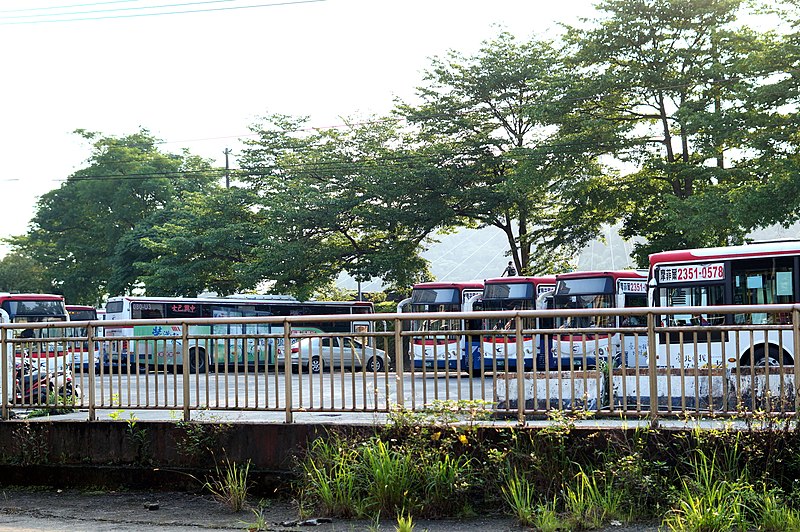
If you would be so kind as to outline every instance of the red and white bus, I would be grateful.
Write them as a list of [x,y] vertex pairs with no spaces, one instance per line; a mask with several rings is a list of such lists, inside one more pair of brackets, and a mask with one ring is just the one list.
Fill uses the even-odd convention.
[[[764,242],[733,246],[660,252],[650,255],[650,274],[651,306],[669,308],[743,305],[790,304],[800,302],[800,240]],[[663,315],[657,320],[662,327],[711,326],[707,329],[691,332],[668,331],[656,334],[657,366],[736,366],[792,364],[795,359],[793,335],[791,329],[781,331],[779,326],[791,324],[791,314],[768,313],[766,308],[764,312],[745,312],[723,313],[691,312]],[[737,325],[764,325],[764,329],[736,330]]]
[[92,321],[98,319],[98,313],[96,308],[92,306],[80,305],[66,305],[66,309],[71,321]]
[[[410,323],[411,331],[418,333],[412,336],[410,343],[410,355],[415,369],[444,369],[457,370],[462,361],[466,347],[464,334],[449,334],[448,331],[464,330],[469,324],[460,319],[437,319],[415,319]],[[480,281],[468,281],[466,282],[431,282],[419,283],[413,286],[411,297],[398,304],[398,312],[426,313],[443,312],[464,312],[466,302],[472,298],[483,293],[484,284]]]
[[[89,371],[97,371],[99,367],[100,354],[94,349],[89,349],[89,341],[88,340],[69,342],[67,348],[70,353],[73,365],[76,370]],[[86,305],[73,305],[67,304],[66,307],[70,320],[77,322],[94,321],[101,319],[99,310],[94,307]],[[71,326],[67,331],[67,336],[74,338],[87,338],[87,327],[77,327]],[[95,336],[102,336],[103,332],[102,328],[95,328],[94,332]]]
[[[556,277],[551,275],[530,277],[522,276],[502,277],[485,280],[482,296],[479,303],[473,301],[473,309],[487,311],[516,311],[541,309],[537,304],[538,299],[555,288]],[[479,349],[473,349],[472,356],[465,359],[465,367],[474,375],[479,375],[483,371],[495,371],[516,370],[517,362],[517,344],[515,335],[506,333],[494,335],[483,335]],[[534,357],[537,357],[537,368],[545,368],[544,355],[541,342],[533,335],[524,335],[522,343],[524,369],[529,370],[534,367]],[[486,330],[506,331],[515,329],[514,319],[491,318],[483,320],[482,328]],[[537,326],[535,318],[523,318],[523,329],[532,329]],[[548,328],[549,323],[541,325]]]
[[[63,296],[51,294],[34,294],[0,293],[0,307],[7,314],[7,318],[10,323],[36,323],[66,321],[69,319]],[[33,336],[28,333],[24,336],[29,337],[41,337],[41,329],[33,332]]]
[[[18,324],[37,324],[68,321],[69,317],[65,305],[63,296],[51,294],[0,293],[0,313],[2,322]],[[64,344],[55,338],[64,338],[68,330],[62,326],[57,328],[45,328],[15,329],[12,335],[15,339],[9,358],[9,364],[14,364],[14,358],[24,355],[32,359],[38,359],[41,363],[45,363],[52,368],[64,366]],[[48,338],[54,339],[50,342]]]
[[[647,349],[647,337],[627,335],[623,347],[621,335],[610,330],[622,326],[644,326],[633,317],[622,323],[618,315],[582,315],[555,318],[555,326],[564,329],[581,329],[579,333],[565,332],[554,337],[553,349],[560,358],[565,369],[596,366],[598,360],[607,360],[610,352],[613,364],[619,364],[624,350],[626,365],[642,364]],[[617,271],[580,271],[556,275],[556,287],[552,295],[554,309],[600,309],[647,307],[647,272],[638,270],[621,270]],[[585,329],[600,328],[600,332],[592,333]]]

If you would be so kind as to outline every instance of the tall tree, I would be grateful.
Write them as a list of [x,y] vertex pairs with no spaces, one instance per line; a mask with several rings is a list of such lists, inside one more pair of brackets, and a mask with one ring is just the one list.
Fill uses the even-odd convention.
[[420,163],[427,154],[402,148],[403,140],[393,120],[380,119],[351,123],[341,128],[307,131],[304,120],[275,115],[265,118],[251,127],[258,137],[250,140],[239,161],[242,171],[238,179],[258,197],[264,222],[255,265],[260,278],[275,281],[275,289],[304,297],[327,284],[343,270],[362,282],[377,276],[392,286],[407,286],[427,275],[427,263],[419,255],[429,235],[451,215],[437,184],[441,179],[438,167]]
[[800,0],[780,0],[776,2],[766,2],[761,5],[763,11],[784,24],[775,26],[781,38],[767,54],[752,55],[751,62],[760,65],[765,72],[773,72],[767,81],[755,86],[749,105],[765,114],[769,119],[750,125],[747,132],[753,156],[747,168],[758,178],[745,181],[731,195],[731,202],[741,226],[753,229],[777,223],[786,227],[800,221],[800,117],[800,78],[797,74],[800,68]]
[[47,274],[46,269],[34,259],[17,252],[13,252],[0,259],[0,291],[7,292],[52,293],[56,290]]
[[[186,153],[180,155],[164,153],[159,149],[159,141],[145,130],[120,138],[79,130],[75,132],[92,143],[92,152],[86,167],[74,173],[58,188],[43,195],[39,201],[23,249],[44,266],[58,288],[70,302],[95,304],[102,300],[114,271],[113,264],[118,244],[141,222],[184,192],[202,190],[213,186],[215,177],[208,162]],[[130,287],[136,284],[140,272],[131,268],[114,288]]]
[[191,297],[205,291],[213,291],[223,296],[255,289],[261,280],[254,271],[255,250],[259,247],[263,223],[254,207],[252,195],[243,190],[233,188],[214,191],[188,192],[152,214],[124,236],[117,248],[117,271],[124,271],[124,264],[130,264],[148,293]]
[[[596,136],[596,143],[618,159],[624,177],[603,181],[601,189],[609,211],[588,214],[602,220],[618,217],[624,221],[623,236],[645,238],[634,247],[638,262],[645,266],[649,252],[672,248],[692,247],[740,242],[747,233],[732,200],[744,185],[765,178],[749,165],[759,153],[749,133],[770,123],[773,109],[753,104],[756,93],[779,70],[775,35],[757,33],[737,22],[744,11],[743,0],[604,0],[596,6],[605,15],[593,21],[588,29],[571,28],[566,37],[574,52],[570,69],[576,74],[570,98],[575,102],[574,110],[565,116],[565,128]],[[571,198],[580,203],[582,189]],[[583,188],[594,188],[591,183],[582,183]],[[592,224],[577,222],[578,228]]]
[[445,177],[440,187],[457,220],[466,225],[492,226],[502,230],[518,272],[537,272],[560,267],[562,262],[551,253],[560,249],[558,244],[550,246],[550,254],[535,253],[536,248],[549,242],[550,236],[542,231],[559,213],[558,189],[564,181],[576,179],[576,175],[592,174],[598,169],[593,158],[573,149],[562,137],[557,118],[560,113],[564,74],[560,53],[551,43],[543,41],[518,42],[510,33],[501,33],[496,39],[485,42],[478,54],[467,56],[453,50],[444,58],[435,58],[425,77],[425,84],[417,89],[419,104],[400,103],[397,111],[417,129],[416,143],[440,154],[438,159],[431,161]]

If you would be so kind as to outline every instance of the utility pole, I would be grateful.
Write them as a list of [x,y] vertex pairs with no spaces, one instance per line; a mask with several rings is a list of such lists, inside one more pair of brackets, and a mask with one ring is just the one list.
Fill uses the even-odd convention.
[[226,189],[230,189],[229,163],[229,155],[232,151],[228,148],[226,148],[223,152],[225,156],[225,179]]

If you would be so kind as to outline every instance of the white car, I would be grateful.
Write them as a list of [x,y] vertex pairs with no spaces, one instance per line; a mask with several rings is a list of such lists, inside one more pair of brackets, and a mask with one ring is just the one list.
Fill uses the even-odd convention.
[[[305,372],[318,373],[328,368],[363,369],[369,371],[383,371],[386,366],[386,359],[384,351],[362,343],[357,339],[350,337],[310,337],[301,339],[291,344],[291,362],[292,366],[302,365]],[[279,348],[277,355],[277,367],[285,367],[285,362],[283,350]]]

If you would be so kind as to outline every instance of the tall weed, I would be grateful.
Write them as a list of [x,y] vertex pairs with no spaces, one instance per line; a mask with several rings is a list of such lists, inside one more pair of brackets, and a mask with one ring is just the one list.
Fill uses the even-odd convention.
[[362,446],[361,473],[366,481],[366,490],[367,504],[375,515],[395,515],[405,507],[407,497],[413,496],[412,489],[415,483],[414,461],[410,454],[402,452],[402,449],[396,451],[390,448],[389,444],[376,438],[370,440],[370,445]]
[[753,492],[752,486],[746,480],[746,474],[739,480],[734,481],[727,478],[732,472],[729,468],[729,454],[723,459],[724,467],[719,467],[715,453],[710,456],[698,448],[692,461],[692,477],[683,481],[678,495],[677,504],[667,515],[662,524],[668,530],[693,532],[743,530],[748,528],[754,509],[751,496]]
[[239,512],[244,506],[249,488],[249,482],[248,478],[250,465],[249,459],[244,465],[239,465],[226,458],[224,467],[216,466],[216,475],[205,480],[204,487],[211,493],[214,498],[228,507],[234,512]]
[[358,453],[349,447],[338,436],[327,440],[323,438],[315,440],[312,444],[307,457],[303,464],[305,491],[327,515],[347,517],[360,517],[362,513],[360,495],[357,484],[357,473],[355,466],[358,462]]
[[628,517],[623,510],[624,493],[614,488],[613,483],[607,480],[603,475],[592,472],[588,474],[582,470],[576,475],[574,485],[567,487],[565,497],[565,505],[570,517],[576,528],[598,528],[612,520],[628,521]]
[[501,489],[502,494],[507,506],[511,509],[512,514],[522,526],[532,526],[535,520],[537,511],[537,494],[534,486],[532,486],[528,480],[518,474],[516,469],[506,474],[506,480]]

